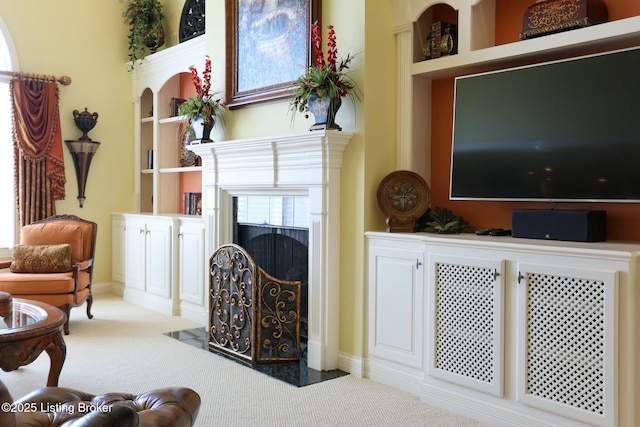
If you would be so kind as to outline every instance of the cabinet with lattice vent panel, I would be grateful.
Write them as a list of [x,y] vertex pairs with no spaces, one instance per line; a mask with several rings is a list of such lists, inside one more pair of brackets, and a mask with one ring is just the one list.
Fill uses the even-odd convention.
[[[481,420],[491,425],[554,426],[640,426],[640,368],[640,338],[637,327],[640,321],[640,243],[581,243],[478,236],[472,234],[446,235],[368,232],[369,263],[368,272],[369,318],[368,377],[414,393],[431,404]],[[408,352],[385,353],[380,343],[398,343],[423,345]],[[406,354],[423,355],[420,363],[407,363]],[[417,327],[409,319],[422,319],[424,325]],[[393,328],[405,328],[397,333],[401,341],[392,335]]]
[[596,270],[521,263],[518,267],[517,290],[517,355],[517,398],[525,404],[548,411],[564,414],[593,425],[615,425],[616,411],[616,366],[617,280],[618,272],[611,270]]
[[480,259],[432,254],[429,259],[428,304],[427,309],[432,338],[428,340],[429,360],[427,372],[431,376],[496,395],[501,396],[503,392],[503,358],[504,276],[504,261],[497,259]]

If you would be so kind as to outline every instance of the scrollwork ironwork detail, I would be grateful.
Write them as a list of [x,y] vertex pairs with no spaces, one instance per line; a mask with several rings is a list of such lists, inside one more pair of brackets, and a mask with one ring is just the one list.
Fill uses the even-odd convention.
[[249,261],[243,253],[231,248],[223,248],[215,253],[210,262],[211,286],[211,306],[210,341],[219,347],[241,354],[250,356],[251,350],[251,333],[253,294],[253,263]]
[[211,348],[225,351],[235,356],[253,361],[297,360],[300,356],[300,281],[293,282],[275,279],[258,267],[244,250],[236,245],[224,245],[216,250],[210,260],[210,315],[209,344]]
[[296,354],[299,331],[299,296],[291,286],[287,289],[285,285],[272,281],[261,284],[260,297],[261,304],[260,317],[261,330],[260,339],[261,358],[291,358]]
[[182,11],[179,30],[179,42],[181,43],[196,37],[205,33],[205,0],[186,0],[185,4]]

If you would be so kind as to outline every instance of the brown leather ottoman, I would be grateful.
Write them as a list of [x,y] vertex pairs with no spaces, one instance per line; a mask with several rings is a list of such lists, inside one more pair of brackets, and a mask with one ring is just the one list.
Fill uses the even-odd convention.
[[193,390],[183,387],[172,387],[153,390],[139,395],[124,393],[108,393],[98,396],[63,387],[44,387],[34,391],[12,403],[12,397],[4,384],[0,380],[0,399],[2,406],[0,413],[0,426],[6,427],[23,426],[35,427],[42,426],[52,427],[59,426],[94,426],[125,427],[129,426],[152,427],[192,427],[196,420],[201,402],[200,396]]

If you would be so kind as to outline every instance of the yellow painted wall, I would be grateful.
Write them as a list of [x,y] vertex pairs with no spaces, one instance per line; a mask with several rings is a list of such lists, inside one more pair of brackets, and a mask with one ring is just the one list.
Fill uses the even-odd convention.
[[68,75],[73,79],[70,86],[60,86],[59,106],[63,139],[77,139],[82,135],[73,122],[73,110],[97,112],[99,116],[97,126],[88,134],[94,140],[102,143],[92,162],[86,187],[84,208],[80,208],[77,199],[77,181],[72,160],[67,148],[63,147],[66,173],[66,199],[56,203],[57,213],[77,215],[98,223],[98,237],[94,281],[99,282],[109,281],[111,276],[111,212],[131,211],[133,187],[133,113],[129,76],[124,64],[127,59],[127,28],[122,19],[123,3],[119,0],[23,0],[21,1],[0,1],[0,15],[9,31],[15,47],[20,71],[59,76]]
[[[129,75],[124,64],[127,60],[127,28],[121,17],[125,0],[24,0],[0,2],[0,12],[13,38],[22,71],[71,76],[74,83],[61,89],[60,106],[64,139],[74,139],[81,135],[73,123],[72,110],[87,108],[100,114],[98,124],[89,136],[102,144],[92,164],[87,185],[85,207],[78,208],[76,180],[71,158],[65,148],[67,179],[67,200],[57,203],[58,212],[73,214],[99,222],[99,233],[95,282],[110,281],[111,251],[111,212],[132,212],[133,174],[133,113]],[[339,55],[356,54],[352,74],[364,95],[363,102],[354,105],[345,99],[336,121],[354,136],[344,155],[342,178],[341,221],[341,251],[344,261],[339,265],[341,281],[341,304],[335,314],[340,316],[340,352],[364,356],[366,300],[364,230],[384,228],[384,220],[378,210],[375,197],[378,183],[395,166],[395,57],[390,0],[323,0],[322,25],[334,24],[337,34]],[[287,99],[231,111],[227,118],[225,132],[228,139],[306,132],[312,121],[299,113],[292,124]],[[208,0],[206,6],[207,31],[206,36],[207,51],[213,61],[213,85],[216,90],[224,91],[225,43],[225,0]],[[167,27],[166,47],[177,44],[177,31],[184,0],[164,0]]]
[[391,1],[375,1],[367,0],[365,10],[365,29],[364,33],[366,50],[365,72],[364,74],[368,89],[367,100],[364,105],[364,115],[365,119],[363,155],[363,172],[360,177],[362,198],[361,215],[362,224],[357,236],[352,236],[352,242],[343,241],[343,246],[355,252],[357,263],[352,272],[343,272],[343,285],[345,279],[353,281],[356,285],[353,292],[342,296],[346,303],[342,311],[354,310],[353,319],[354,325],[352,333],[341,334],[340,351],[364,357],[366,341],[366,305],[367,301],[366,286],[366,265],[367,261],[363,233],[368,230],[384,230],[386,219],[378,207],[376,195],[380,181],[396,168],[396,55]]

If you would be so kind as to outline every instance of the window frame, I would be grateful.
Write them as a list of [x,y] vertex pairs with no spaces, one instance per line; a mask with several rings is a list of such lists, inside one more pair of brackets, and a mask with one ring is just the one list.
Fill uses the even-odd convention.
[[[0,17],[0,56],[4,59],[5,65],[5,71],[15,71],[19,69],[17,56],[14,44],[9,31],[2,17]],[[13,231],[14,235],[13,244],[17,243],[19,240],[19,221],[17,211],[15,192],[15,187],[12,182],[11,187],[14,188],[12,203],[14,207],[14,224]],[[12,247],[0,247],[0,259],[11,258]],[[12,76],[0,74],[0,83],[5,84],[10,82]],[[7,160],[11,162],[11,170],[14,170],[13,162],[14,160],[12,156]],[[7,230],[3,229],[4,233]]]

